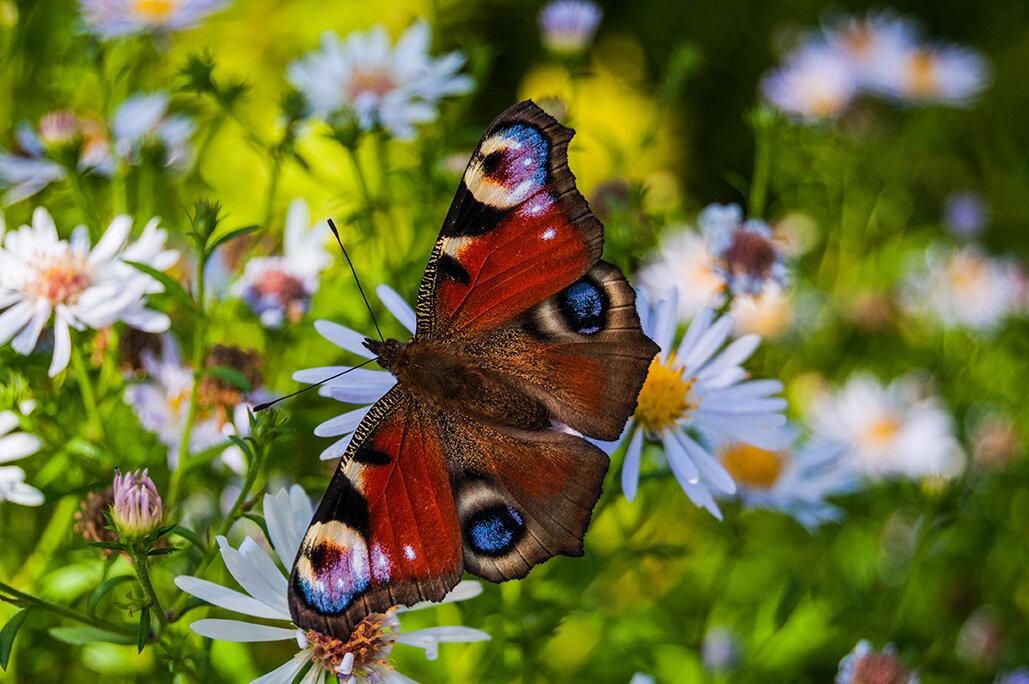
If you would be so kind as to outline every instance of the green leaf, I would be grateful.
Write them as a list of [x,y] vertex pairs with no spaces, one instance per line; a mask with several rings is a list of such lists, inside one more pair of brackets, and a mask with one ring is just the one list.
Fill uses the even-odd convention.
[[135,639],[131,636],[117,633],[91,626],[84,626],[80,627],[56,627],[48,630],[49,634],[58,640],[69,644],[80,645],[99,641],[125,645],[135,643]]
[[0,669],[6,671],[13,645],[14,640],[19,630],[30,612],[31,609],[27,608],[18,612],[8,621],[0,632]]
[[794,575],[790,578],[781,596],[776,609],[775,618],[775,622],[777,629],[782,628],[798,605],[803,597],[803,583],[798,576]]
[[243,513],[243,517],[255,522],[262,530],[267,538],[271,538],[265,520],[262,516],[252,512]]
[[138,652],[142,652],[150,636],[150,624],[151,620],[150,615],[150,610],[149,606],[145,606],[142,610],[138,627],[137,642]]
[[167,274],[143,263],[125,260],[125,263],[150,276],[162,284],[166,293],[170,295],[188,307],[193,307],[192,298],[179,282]]
[[169,530],[169,534],[177,535],[188,541],[202,551],[206,550],[205,545],[199,536],[193,531],[181,525],[175,525]]
[[173,553],[179,551],[180,549],[176,547],[162,547],[151,549],[147,554],[147,556],[154,556],[165,555]]
[[208,249],[208,253],[212,253],[220,246],[229,241],[253,232],[258,230],[262,227],[258,225],[251,225],[228,232],[216,240]]
[[235,369],[225,366],[217,366],[204,369],[205,374],[213,376],[230,383],[238,389],[246,393],[252,392],[253,389],[250,383],[242,373]]
[[91,592],[87,602],[87,609],[90,614],[94,613],[101,599],[110,591],[120,584],[125,582],[134,580],[134,576],[130,575],[123,575],[110,578],[99,585]]
[[242,450],[246,456],[248,464],[253,461],[253,453],[248,443],[241,438],[235,435],[230,435],[229,438],[232,442]]

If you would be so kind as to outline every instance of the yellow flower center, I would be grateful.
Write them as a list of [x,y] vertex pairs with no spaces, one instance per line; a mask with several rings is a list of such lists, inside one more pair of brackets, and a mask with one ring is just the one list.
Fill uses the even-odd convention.
[[73,255],[67,250],[61,255],[48,255],[41,258],[34,265],[34,275],[26,285],[26,291],[31,295],[48,300],[51,305],[73,303],[79,294],[88,287],[91,281],[89,265],[83,257]]
[[369,92],[381,98],[398,87],[393,71],[385,66],[367,66],[356,68],[344,86],[344,91],[348,99],[353,100],[363,93]]
[[148,22],[158,23],[168,18],[171,13],[176,9],[177,4],[176,0],[136,0],[134,10],[137,15]]
[[787,459],[784,453],[766,450],[751,445],[736,443],[723,448],[720,454],[720,459],[723,465],[735,481],[751,488],[766,489],[771,488],[779,479],[783,471]]
[[973,295],[982,284],[986,265],[984,260],[973,257],[959,255],[948,264],[946,271],[955,292],[962,295]]
[[312,660],[330,673],[334,673],[341,664],[348,653],[353,653],[354,659],[351,672],[364,674],[368,681],[374,681],[392,669],[387,659],[393,646],[392,635],[396,633],[400,626],[399,620],[394,616],[395,606],[383,614],[375,613],[369,615],[356,625],[349,639],[345,641],[311,630],[304,633],[311,651]]
[[932,54],[924,50],[913,57],[909,65],[909,87],[911,94],[917,97],[926,97],[935,94],[938,88],[936,73],[936,64]]
[[883,416],[871,424],[868,428],[865,435],[865,441],[875,445],[881,445],[894,437],[900,431],[900,423],[894,416]]
[[647,429],[657,431],[673,426],[676,420],[683,417],[691,410],[697,408],[698,404],[696,400],[691,403],[689,394],[696,378],[684,379],[682,376],[684,368],[674,368],[674,354],[664,365],[657,356],[651,363],[647,377],[639,395],[635,414],[638,421]]

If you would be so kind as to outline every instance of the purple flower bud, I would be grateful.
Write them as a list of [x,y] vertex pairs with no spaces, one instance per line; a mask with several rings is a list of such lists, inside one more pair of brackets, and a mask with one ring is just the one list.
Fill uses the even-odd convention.
[[113,520],[122,541],[142,537],[154,531],[160,526],[163,516],[163,506],[162,501],[153,482],[148,475],[148,469],[123,475],[116,470],[113,487],[114,493],[114,503],[111,510]]

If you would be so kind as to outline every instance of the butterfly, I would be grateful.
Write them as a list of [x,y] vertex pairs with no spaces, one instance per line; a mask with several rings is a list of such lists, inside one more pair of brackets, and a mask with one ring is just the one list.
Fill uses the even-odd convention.
[[584,437],[617,440],[632,411],[658,346],[641,331],[634,292],[618,268],[601,260],[603,227],[577,189],[567,162],[567,145],[574,134],[529,100],[508,108],[488,127],[472,156],[431,254],[418,291],[416,333],[409,341],[365,339],[364,344],[398,383],[374,404],[356,431],[304,536],[289,579],[289,606],[295,625],[345,640],[364,617],[398,605],[440,600],[467,572],[495,583],[524,577],[534,565],[558,554],[582,556],[584,536],[610,459]]

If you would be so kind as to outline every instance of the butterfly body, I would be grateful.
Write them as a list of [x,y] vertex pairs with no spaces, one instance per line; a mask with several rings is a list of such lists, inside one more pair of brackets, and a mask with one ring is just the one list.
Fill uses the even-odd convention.
[[583,437],[616,440],[631,413],[657,346],[641,332],[633,291],[617,268],[601,260],[603,229],[579,193],[567,165],[567,145],[573,134],[529,101],[508,109],[490,125],[473,155],[428,262],[418,295],[416,333],[408,342],[365,340],[365,345],[398,383],[374,405],[355,433],[304,538],[290,578],[290,606],[295,624],[343,639],[364,616],[397,605],[441,599],[466,571],[495,582],[524,577],[533,566],[555,555],[583,555],[583,538],[609,464],[607,455]]

